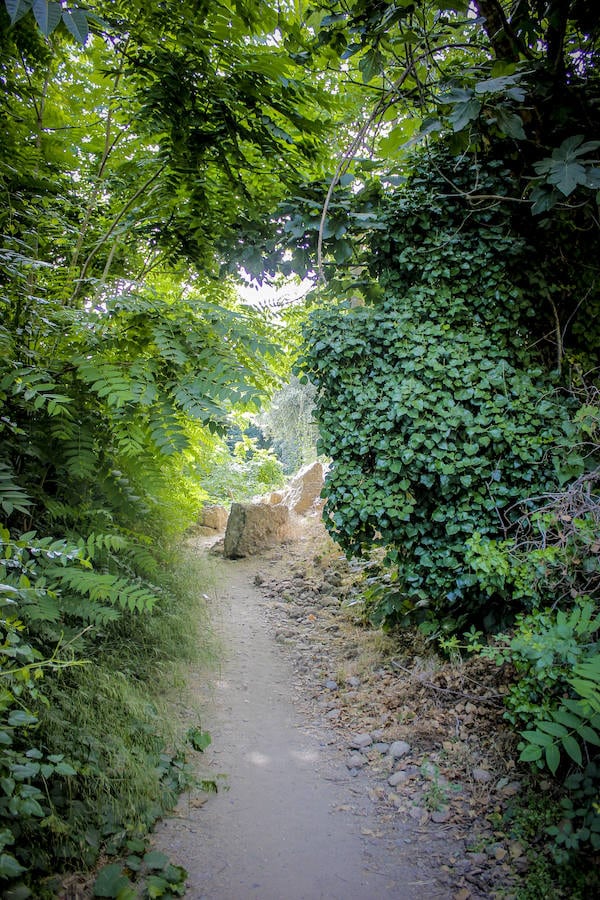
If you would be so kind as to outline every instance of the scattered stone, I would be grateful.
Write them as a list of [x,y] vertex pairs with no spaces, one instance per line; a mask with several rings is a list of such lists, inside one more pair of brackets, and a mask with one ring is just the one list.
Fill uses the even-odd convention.
[[431,814],[431,819],[434,823],[441,824],[446,823],[451,818],[451,813],[449,809],[446,808],[438,810],[434,810]]
[[522,784],[518,781],[508,782],[502,789],[501,792],[504,797],[511,797],[516,795],[520,793],[522,789]]
[[334,691],[338,689],[338,685],[336,681],[332,679],[328,679],[325,683],[325,687],[329,690]]
[[429,817],[429,813],[424,809],[417,806],[413,807],[409,810],[409,816],[413,819],[417,820],[420,824],[424,824],[428,821]]
[[346,765],[348,769],[361,768],[365,766],[367,761],[365,757],[359,752],[353,752],[347,757]]
[[402,771],[394,772],[388,779],[388,784],[393,787],[406,782],[412,777],[410,773],[404,770],[400,770]]
[[327,713],[326,714],[326,718],[330,720],[334,720],[340,717],[341,711],[339,708],[333,708]]
[[479,852],[472,852],[467,851],[469,854],[469,860],[473,866],[481,866],[487,863],[487,857],[485,853]]
[[350,748],[359,750],[364,748],[369,747],[373,744],[373,739],[369,733],[362,733],[353,737],[350,742],[349,745]]
[[410,745],[404,741],[394,741],[389,748],[389,755],[394,758],[400,758],[404,756],[410,752]]
[[379,742],[379,741],[373,744],[373,749],[382,755],[388,754],[389,749],[389,744],[385,742]]
[[487,855],[499,861],[503,860],[507,855],[507,849],[501,844],[498,843],[490,845],[487,849]]
[[515,860],[521,858],[524,852],[524,847],[517,841],[511,841],[509,845],[509,854],[511,859]]
[[472,771],[472,776],[474,780],[479,783],[489,783],[492,779],[492,774],[488,770],[481,768],[474,768]]
[[346,679],[346,684],[347,684],[352,687],[356,688],[360,686],[361,682],[360,678],[356,676],[351,676]]

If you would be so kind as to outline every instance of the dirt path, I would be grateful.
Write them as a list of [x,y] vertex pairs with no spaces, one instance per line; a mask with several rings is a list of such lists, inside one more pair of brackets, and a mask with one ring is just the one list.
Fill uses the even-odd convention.
[[225,786],[215,795],[181,799],[176,816],[159,825],[154,843],[189,871],[187,896],[193,900],[320,900],[421,900],[456,896],[429,852],[435,841],[425,846],[416,823],[383,827],[374,802],[374,787],[367,770],[350,769],[347,763],[348,750],[340,747],[338,736],[308,702],[305,685],[299,682],[289,655],[275,637],[278,627],[272,609],[254,583],[263,581],[265,566],[287,574],[292,562],[281,550],[258,559],[231,562],[216,558],[217,601],[213,602],[214,625],[224,647],[222,667],[216,678],[212,697],[206,705],[206,687],[202,675],[190,683],[204,707],[202,725],[212,733],[212,745],[202,758],[202,771],[212,777],[223,774]]

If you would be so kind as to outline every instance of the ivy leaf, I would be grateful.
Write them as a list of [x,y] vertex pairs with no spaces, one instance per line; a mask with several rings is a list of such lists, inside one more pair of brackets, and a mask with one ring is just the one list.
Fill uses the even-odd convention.
[[465,102],[460,102],[455,105],[453,112],[449,115],[449,120],[453,127],[454,132],[458,132],[465,128],[470,122],[477,118],[481,110],[481,102],[475,99],[471,99]]
[[519,140],[526,140],[526,136],[520,116],[515,113],[511,113],[502,109],[496,109],[496,118],[497,124],[500,130],[509,137]]

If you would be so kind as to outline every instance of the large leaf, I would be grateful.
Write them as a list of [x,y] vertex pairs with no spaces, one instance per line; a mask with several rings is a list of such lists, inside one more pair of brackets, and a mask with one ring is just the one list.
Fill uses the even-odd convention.
[[61,19],[61,2],[48,2],[48,0],[33,0],[33,12],[37,23],[40,29],[45,36],[49,36],[59,23]]
[[87,17],[83,10],[76,8],[62,10],[62,18],[65,25],[69,31],[80,44],[85,45],[89,34],[89,26]]
[[12,24],[14,24],[30,10],[32,6],[33,0],[5,0],[5,5],[11,19]]

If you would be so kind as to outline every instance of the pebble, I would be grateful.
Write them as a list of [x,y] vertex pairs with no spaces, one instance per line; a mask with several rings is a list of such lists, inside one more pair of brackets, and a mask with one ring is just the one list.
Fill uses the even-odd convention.
[[349,744],[349,748],[359,750],[371,746],[373,743],[373,739],[369,733],[362,733],[353,737]]
[[351,676],[347,678],[346,679],[346,683],[352,687],[359,687],[361,683],[361,679],[356,676]]
[[431,813],[431,819],[434,823],[441,824],[445,823],[451,818],[451,813],[449,809],[439,809],[441,810],[436,810]]
[[403,741],[394,741],[389,748],[389,754],[394,758],[399,758],[409,753],[411,748],[409,744]]
[[487,849],[487,855],[499,861],[504,859],[507,855],[507,849],[501,844],[498,843],[490,845]]
[[510,857],[515,860],[523,856],[524,850],[523,845],[516,841],[511,841],[509,845],[509,851]]
[[329,690],[333,691],[338,689],[338,685],[336,681],[331,679],[328,679],[325,683],[325,687]]
[[489,783],[492,779],[492,774],[488,770],[480,768],[474,768],[472,771],[472,776],[475,781],[481,783]]
[[334,708],[327,712],[326,714],[326,718],[330,720],[334,720],[340,717],[341,711],[339,708]]
[[373,749],[383,755],[384,754],[388,753],[389,749],[389,744],[385,742],[377,742],[373,744]]
[[411,774],[406,771],[399,771],[392,774],[388,779],[388,784],[393,787],[406,782],[411,779]]
[[522,788],[521,782],[517,781],[512,781],[514,782],[510,782],[503,787],[501,792],[504,797],[509,797],[514,796],[521,792]]
[[353,769],[362,768],[366,764],[367,760],[361,753],[357,751],[350,754],[346,761],[346,765],[348,769]]

